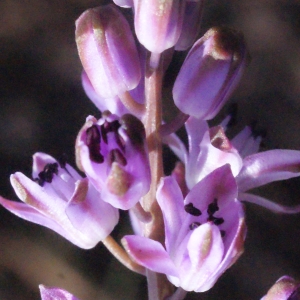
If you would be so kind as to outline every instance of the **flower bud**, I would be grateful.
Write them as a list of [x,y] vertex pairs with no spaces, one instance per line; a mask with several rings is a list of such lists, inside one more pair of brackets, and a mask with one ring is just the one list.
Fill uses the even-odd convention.
[[42,300],[58,300],[56,299],[65,300],[80,300],[74,296],[67,291],[60,288],[54,287],[47,287],[43,285],[39,285],[41,297]]
[[197,41],[189,52],[177,77],[173,89],[173,95],[176,106],[183,112],[199,119],[210,120],[217,114],[231,94],[238,82],[246,61],[246,54],[244,40],[240,33],[226,28],[223,27],[219,28],[211,28],[202,38]]
[[139,57],[135,42],[128,23],[125,18],[114,5],[108,5],[87,10],[80,16],[76,22],[76,40],[78,51],[83,67],[97,94],[105,98],[111,98],[134,88],[138,85],[141,77]]
[[129,8],[133,6],[133,0],[114,0],[114,3],[119,6],[125,8]]
[[141,44],[142,44],[150,51],[154,53],[160,53],[169,48],[173,47],[176,43],[180,35],[181,31],[185,6],[185,0],[168,0],[164,1],[156,0],[150,1],[138,0],[134,0],[135,21],[135,28],[136,34]]
[[292,278],[288,276],[284,276],[279,279],[276,282],[269,290],[268,293],[260,300],[295,300],[299,299],[300,295],[300,293],[299,284]]
[[179,39],[176,44],[175,46],[175,50],[180,51],[184,51],[191,47],[192,45],[195,41],[200,30],[201,19],[203,10],[204,0],[192,0],[190,1],[186,1],[186,2],[183,25],[181,33]]
[[76,153],[77,163],[80,169],[84,171],[94,186],[101,194],[102,199],[117,208],[127,210],[133,206],[148,192],[150,185],[150,169],[145,143],[145,131],[142,122],[132,115],[128,114],[124,115],[120,119],[115,115],[107,114],[98,121],[93,117],[88,117],[87,121],[79,133],[76,144]]

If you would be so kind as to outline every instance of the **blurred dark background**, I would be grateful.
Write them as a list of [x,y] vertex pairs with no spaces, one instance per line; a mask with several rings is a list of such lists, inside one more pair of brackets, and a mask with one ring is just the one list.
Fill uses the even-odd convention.
[[[82,0],[1,0],[0,53],[0,129],[0,162],[1,166],[0,179],[1,195],[10,199],[17,199],[9,183],[9,175],[17,171],[31,175],[31,155],[38,151],[46,152],[57,158],[66,153],[74,166],[74,140],[87,115],[92,114],[99,117],[99,113],[83,92],[80,81],[81,66],[74,41],[74,21],[85,9],[100,5],[102,1]],[[255,122],[257,130],[266,131],[266,136],[263,143],[263,150],[278,148],[300,149],[300,1],[237,0],[227,1],[210,0],[206,3],[203,19],[202,34],[211,26],[228,25],[244,32],[252,60],[243,77],[240,85],[230,101],[239,103],[236,130],[240,130],[246,125]],[[72,245],[56,234],[49,230],[19,219],[0,207],[0,300],[39,299],[38,284],[63,287],[73,293],[82,300],[146,299],[146,286],[143,278],[130,272],[112,258],[101,244],[89,251],[84,251]],[[235,265],[223,275],[211,291],[201,294],[191,293],[187,299],[259,299],[280,276],[288,274],[300,280],[300,215],[277,215],[253,205],[246,205],[248,230],[245,253]],[[255,192],[286,205],[300,204],[300,178],[276,183],[260,189]],[[127,216],[123,214],[123,220],[113,235],[119,240],[129,230]],[[172,65],[176,71],[176,62]]]

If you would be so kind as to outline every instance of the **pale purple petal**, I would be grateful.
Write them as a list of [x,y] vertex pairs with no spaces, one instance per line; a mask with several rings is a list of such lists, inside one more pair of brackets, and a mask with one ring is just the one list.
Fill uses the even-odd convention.
[[62,289],[55,287],[47,287],[43,285],[39,285],[41,296],[41,300],[80,300],[68,292]]
[[187,184],[190,189],[198,182],[203,178],[214,170],[226,164],[230,164],[231,169],[234,176],[238,175],[243,165],[242,159],[237,151],[232,146],[228,151],[224,151],[219,149],[212,145],[209,133],[210,132],[206,132],[201,142],[200,147],[200,151],[196,160],[189,160],[186,169],[186,176]]
[[[221,275],[230,267],[234,264],[243,252],[244,248],[244,241],[246,237],[246,227],[244,215],[244,211],[242,206],[237,200],[235,204],[239,206],[238,217],[238,222],[237,226],[232,227],[232,232],[226,231],[226,239],[224,242],[224,251],[225,255],[222,261],[218,266],[212,275],[207,280],[202,287],[203,291],[210,289],[216,282]],[[233,215],[232,218],[236,218]],[[228,242],[229,239],[229,244]]]
[[144,237],[138,236],[133,236],[127,235],[122,239],[122,243],[129,254],[137,263],[155,272],[162,273],[167,275],[178,276],[178,273],[174,264],[166,251],[160,243],[156,241]]
[[167,144],[174,153],[181,161],[185,163],[187,160],[188,155],[186,147],[184,144],[176,134],[169,134],[171,135],[164,136],[163,139],[163,143]]
[[238,197],[240,201],[245,201],[247,202],[256,204],[263,207],[276,213],[295,214],[300,212],[300,205],[294,206],[292,206],[294,207],[281,205],[265,198],[260,196],[246,193],[239,193]]
[[201,287],[204,284],[221,262],[223,257],[224,251],[224,247],[219,228],[215,225],[207,223],[200,226],[196,229],[193,232],[188,243],[187,247],[190,259],[190,269],[188,273],[181,277],[181,287],[188,291],[193,291],[202,292],[207,291]]
[[290,150],[271,150],[251,155],[245,158],[243,163],[243,167],[236,179],[241,192],[275,181],[287,179],[300,176],[300,151]]
[[261,140],[261,137],[259,136],[255,138],[250,127],[246,126],[243,130],[238,133],[231,141],[232,145],[239,151],[239,153],[243,158],[249,155],[250,155],[254,154],[258,152]]
[[99,241],[90,241],[87,237],[83,236],[80,232],[74,229],[71,224],[66,217],[61,216],[65,219],[63,226],[51,219],[47,216],[35,209],[25,204],[13,201],[10,201],[0,197],[0,204],[12,213],[19,217],[23,219],[31,222],[48,228],[54,231],[68,240],[72,243],[84,249],[88,249],[94,247]]
[[177,237],[177,235],[181,228],[185,214],[184,209],[183,197],[180,189],[175,179],[171,177],[162,178],[158,187],[156,196],[161,209],[162,209],[164,221],[166,238],[165,242],[166,248],[169,251],[173,246]]

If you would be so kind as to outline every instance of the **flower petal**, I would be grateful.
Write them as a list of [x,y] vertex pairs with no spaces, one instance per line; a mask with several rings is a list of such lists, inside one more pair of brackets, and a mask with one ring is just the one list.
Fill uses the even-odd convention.
[[243,192],[256,187],[261,186],[274,181],[278,181],[300,176],[300,151],[292,150],[271,150],[251,155],[245,158],[243,164],[244,164],[242,169],[237,177],[237,181],[239,188],[239,190]]
[[62,289],[54,287],[47,287],[43,285],[39,285],[41,296],[42,300],[80,300],[68,292]]
[[165,228],[165,237],[166,235],[165,243],[167,251],[172,248],[177,238],[177,234],[180,230],[182,225],[185,214],[184,209],[183,197],[180,189],[178,184],[174,178],[169,176],[161,179],[157,191],[157,200],[163,213],[164,222]]
[[159,242],[143,237],[139,236],[127,235],[122,239],[122,243],[125,248],[129,254],[136,262],[145,267],[155,272],[162,273],[169,275],[178,277],[178,273],[176,268],[165,249],[163,247]]
[[189,268],[185,274],[181,271],[181,287],[188,291],[194,291],[203,292],[206,290],[201,287],[208,279],[221,262],[222,258],[223,258],[224,248],[219,228],[215,225],[211,223],[207,223],[200,226],[194,230],[191,236],[187,245],[190,261]]

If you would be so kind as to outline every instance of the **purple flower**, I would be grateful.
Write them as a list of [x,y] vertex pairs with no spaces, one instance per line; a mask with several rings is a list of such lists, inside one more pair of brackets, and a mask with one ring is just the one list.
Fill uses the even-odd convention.
[[276,282],[269,290],[268,293],[260,300],[298,300],[300,295],[300,286],[298,282],[297,282],[292,278],[288,276],[284,276],[279,279]]
[[183,19],[185,8],[185,0],[168,0],[164,1],[156,0],[150,1],[138,0],[134,0],[134,17],[135,31],[139,41],[145,48],[154,53],[160,53],[169,48],[173,47],[177,42],[181,32]]
[[157,192],[157,199],[163,214],[165,229],[165,249],[159,242],[140,236],[127,236],[123,237],[123,243],[128,252],[138,263],[155,272],[164,273],[174,285],[188,291],[204,292],[211,288],[224,271],[236,261],[243,251],[243,247],[246,231],[243,208],[242,204],[237,199],[237,186],[228,164],[215,170],[196,184],[184,200],[176,180],[171,177],[167,177],[162,179]]
[[107,5],[101,7],[90,9],[83,13],[76,22],[76,41],[80,58],[85,71],[94,88],[99,95],[105,98],[112,98],[127,91],[131,90],[137,86],[141,77],[139,56],[136,47],[134,39],[128,23],[125,18],[114,5]]
[[108,114],[104,115],[98,122],[94,117],[88,117],[86,123],[81,130],[78,136],[76,144],[76,151],[77,163],[81,170],[85,172],[87,176],[95,187],[101,194],[102,199],[115,207],[126,210],[133,206],[148,192],[150,185],[150,170],[145,141],[145,132],[144,127],[140,120],[133,116],[128,114],[124,115],[119,119],[116,115]]
[[233,175],[236,179],[239,194],[238,196],[239,200],[247,201],[261,205],[275,211],[296,213],[300,209],[285,208],[275,204],[259,196],[244,193],[249,190],[269,183],[275,181],[287,179],[300,176],[300,151],[292,150],[273,150],[257,153],[259,146],[260,138],[254,138],[248,126],[243,130],[231,141],[226,136],[222,126],[217,126],[209,129],[206,122],[192,117],[185,123],[189,141],[189,149],[187,152],[181,141],[173,136],[167,141],[172,150],[176,153],[185,165],[186,177],[186,182],[189,189],[193,188],[192,187],[209,173],[225,164],[230,164]]
[[80,300],[68,292],[62,289],[54,287],[47,287],[43,285],[39,285],[41,295],[41,299],[44,300]]
[[246,58],[246,51],[242,35],[230,29],[222,28],[212,28],[200,39],[193,45],[186,58],[176,79],[173,89],[173,96],[176,106],[184,113],[203,120],[208,120],[213,118],[223,106],[238,82],[245,64]]
[[0,197],[0,203],[11,212],[24,219],[49,228],[61,235],[74,244],[82,248],[87,249],[94,247],[100,241],[106,238],[111,232],[118,222],[119,216],[118,211],[106,202],[102,201],[100,195],[90,183],[87,178],[83,178],[69,165],[63,162],[59,162],[49,155],[42,153],[36,153],[33,157],[33,181],[18,171],[10,177],[11,183],[17,195],[24,203],[10,201]]

